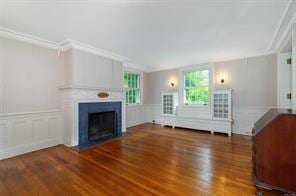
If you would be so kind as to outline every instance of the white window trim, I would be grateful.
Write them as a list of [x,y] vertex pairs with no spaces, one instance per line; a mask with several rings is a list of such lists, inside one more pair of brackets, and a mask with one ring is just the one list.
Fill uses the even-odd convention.
[[[213,80],[214,66],[212,63],[208,63],[206,64],[202,64],[185,67],[180,69],[179,72],[179,77],[181,80],[179,87],[179,94],[181,95],[179,99],[179,105],[185,107],[193,107],[206,108],[210,108],[212,103],[211,97],[214,85]],[[185,104],[184,101],[184,72],[195,71],[200,71],[202,70],[209,70],[209,100],[208,105],[196,104]]]
[[[140,77],[139,81],[140,93],[140,103],[136,104],[127,104],[125,99],[126,97],[125,92],[126,94],[126,90],[124,86],[123,86],[124,92],[124,99],[127,107],[132,107],[136,106],[143,105],[143,72],[138,70],[127,67],[124,67],[123,74],[123,80],[124,80],[124,74],[127,73],[138,74]],[[124,81],[123,81],[123,85],[124,85]]]

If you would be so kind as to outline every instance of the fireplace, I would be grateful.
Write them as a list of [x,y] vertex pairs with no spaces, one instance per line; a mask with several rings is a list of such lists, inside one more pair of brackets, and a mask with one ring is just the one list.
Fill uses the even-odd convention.
[[89,113],[88,122],[89,126],[88,127],[88,139],[92,141],[95,140],[110,136],[115,136],[115,130],[116,124],[115,126],[116,120],[116,115],[115,111],[110,111],[106,112],[101,112],[93,113]]
[[122,135],[121,106],[121,102],[98,102],[94,103],[79,103],[79,139],[78,148],[83,148],[103,142],[120,136]]

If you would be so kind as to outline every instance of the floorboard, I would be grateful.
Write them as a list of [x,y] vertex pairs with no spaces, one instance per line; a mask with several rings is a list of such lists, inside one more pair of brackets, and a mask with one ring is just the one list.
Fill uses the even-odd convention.
[[128,136],[84,150],[80,151],[61,145],[0,161],[0,195],[130,195],[255,195],[256,191],[252,177],[251,152],[252,141],[250,137],[235,135],[231,137],[219,134],[211,135],[206,132],[178,128],[174,129],[151,124],[145,124],[128,129]]

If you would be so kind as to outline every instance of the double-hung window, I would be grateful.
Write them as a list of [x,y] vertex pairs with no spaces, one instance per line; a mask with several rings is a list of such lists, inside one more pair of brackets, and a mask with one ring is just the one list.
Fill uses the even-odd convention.
[[204,69],[202,70],[184,71],[183,74],[183,84],[184,104],[187,105],[207,105],[209,104],[209,100],[210,74],[210,70],[208,69]]
[[125,72],[124,77],[124,83],[126,100],[126,104],[130,105],[135,104],[139,104],[140,102],[140,74],[137,73]]

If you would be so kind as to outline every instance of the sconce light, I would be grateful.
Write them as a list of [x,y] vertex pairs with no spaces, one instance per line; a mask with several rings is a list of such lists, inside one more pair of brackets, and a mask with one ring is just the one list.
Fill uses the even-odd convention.
[[170,82],[170,84],[173,88],[175,85],[175,83],[174,82]]
[[228,71],[226,70],[221,70],[219,74],[218,73],[218,78],[216,79],[218,79],[217,83],[221,83],[219,84],[223,85],[229,82],[228,75]]

